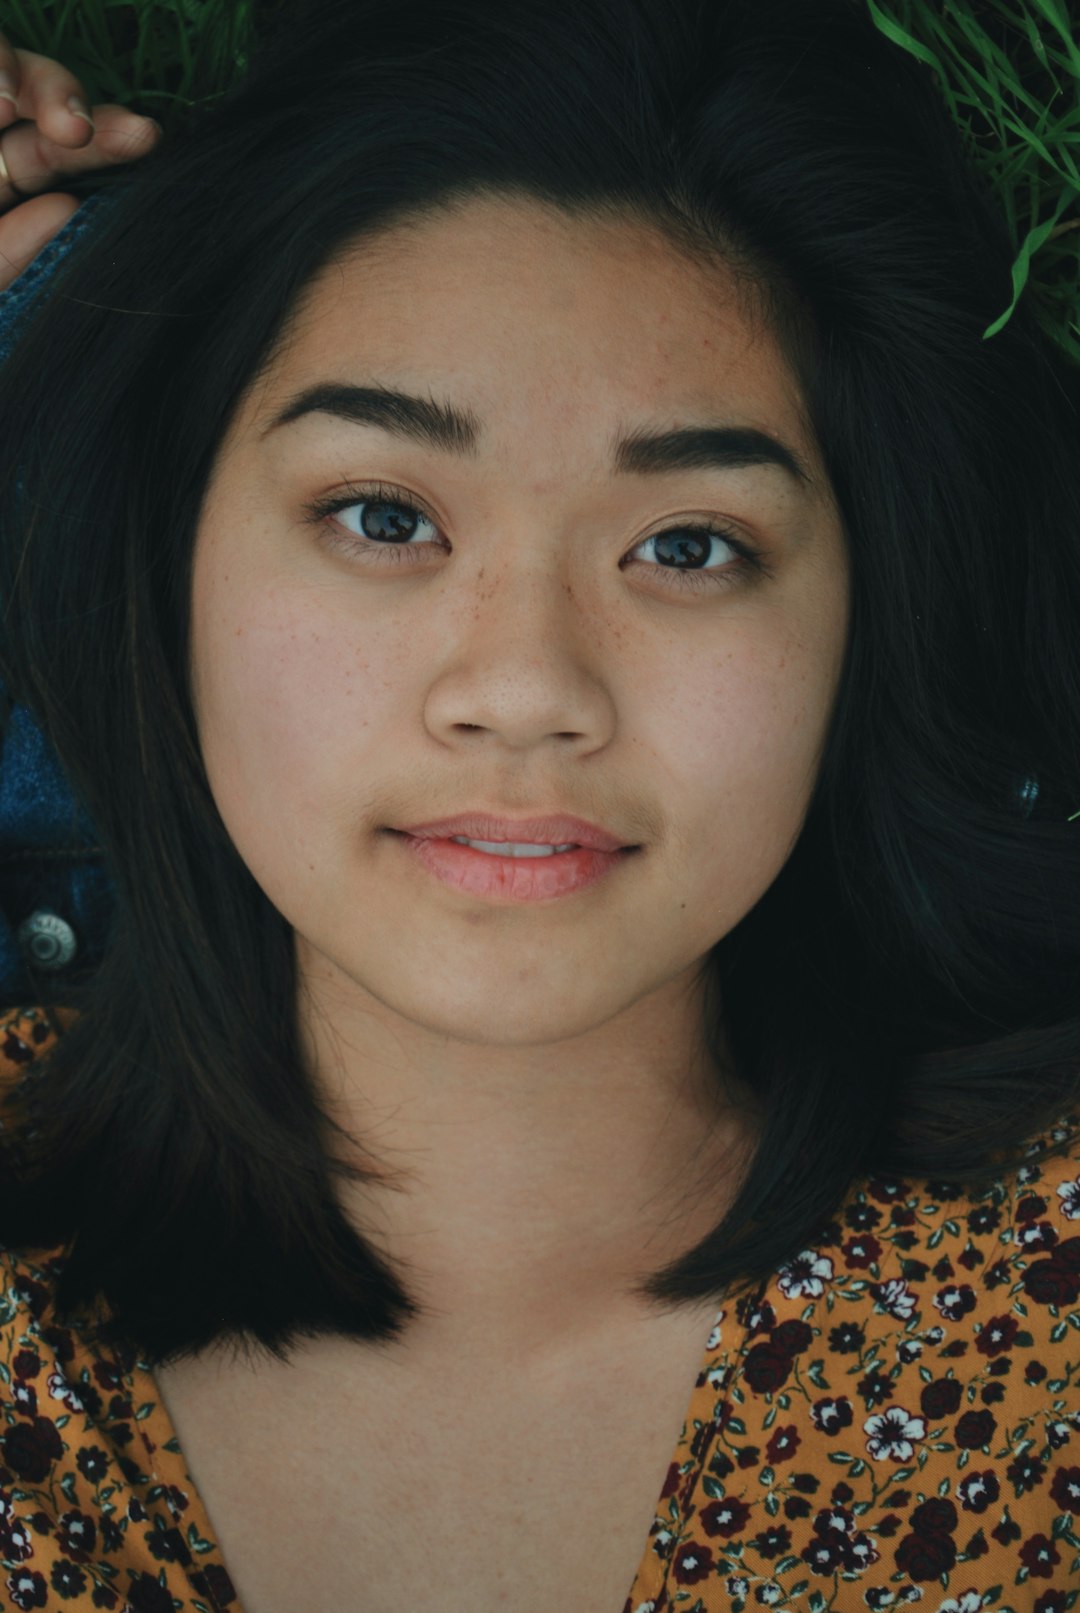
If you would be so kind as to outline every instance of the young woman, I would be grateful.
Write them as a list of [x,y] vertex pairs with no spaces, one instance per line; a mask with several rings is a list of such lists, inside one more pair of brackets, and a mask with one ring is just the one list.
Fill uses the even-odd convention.
[[[412,1613],[802,1609],[1066,1610],[1080,1582],[1080,1367],[1074,1342],[1080,1286],[1080,746],[1078,382],[1025,308],[984,342],[1009,293],[1010,243],[926,75],[847,1],[324,0],[293,15],[231,94],[62,224],[47,291],[27,309],[1,374],[2,678],[47,737],[103,845],[115,901],[100,967],[7,1015],[0,1467],[1,1592],[14,1607]],[[20,118],[72,146],[52,63]],[[18,126],[0,134],[16,185]]]

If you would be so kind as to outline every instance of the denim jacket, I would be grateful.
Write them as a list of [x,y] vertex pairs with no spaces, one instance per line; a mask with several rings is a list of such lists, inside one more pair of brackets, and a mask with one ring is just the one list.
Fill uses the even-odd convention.
[[[13,703],[4,685],[0,684],[0,1007],[39,1001],[36,982],[47,983],[52,1000],[61,981],[92,972],[102,955],[112,909],[112,886],[105,872],[94,825],[76,799],[56,755],[25,706]],[[65,225],[0,296],[0,386],[20,318],[42,294],[63,257],[107,206],[108,190],[89,194]]]

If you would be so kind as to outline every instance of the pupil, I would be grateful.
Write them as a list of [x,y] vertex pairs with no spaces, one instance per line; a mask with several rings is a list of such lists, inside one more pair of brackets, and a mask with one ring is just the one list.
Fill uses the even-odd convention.
[[[673,530],[658,536],[654,540],[656,557],[659,563],[669,567],[684,562],[691,561],[699,568],[707,560],[711,540],[710,535],[686,530],[681,531]],[[670,557],[665,557],[664,550],[666,546],[675,551]]]
[[365,536],[372,539],[388,539],[395,541],[411,536],[414,530],[417,517],[404,509],[401,505],[390,502],[364,501],[361,527]]

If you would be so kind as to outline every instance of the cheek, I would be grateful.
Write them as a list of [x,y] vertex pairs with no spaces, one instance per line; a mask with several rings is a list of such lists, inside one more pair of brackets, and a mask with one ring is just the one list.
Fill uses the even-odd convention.
[[192,689],[200,743],[210,786],[220,814],[241,855],[259,879],[261,864],[286,851],[292,861],[302,849],[315,853],[327,822],[346,814],[355,822],[368,760],[381,748],[397,681],[381,667],[381,651],[368,634],[360,647],[356,632],[336,622],[322,591],[246,575],[240,566],[201,564],[197,555],[192,598]]
[[664,768],[666,806],[672,829],[686,835],[687,866],[698,866],[705,881],[751,905],[779,872],[797,839],[812,794],[835,689],[836,667],[825,646],[790,632],[773,638],[759,634],[727,644],[721,655],[704,660],[679,681],[677,697],[666,703],[656,742]]

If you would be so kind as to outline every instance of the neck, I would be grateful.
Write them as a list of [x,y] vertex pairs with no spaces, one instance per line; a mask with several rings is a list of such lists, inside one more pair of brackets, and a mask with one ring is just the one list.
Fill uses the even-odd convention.
[[434,1323],[504,1337],[583,1331],[619,1309],[651,1306],[633,1292],[641,1281],[688,1250],[721,1219],[733,1197],[748,1159],[748,1120],[716,1068],[699,1052],[699,1022],[659,1024],[654,1002],[572,1042],[514,1047],[465,1045],[402,1023],[369,1001],[356,1009],[335,991],[308,992],[303,1020],[306,1056],[317,1075],[327,1110],[358,1142],[355,1157],[375,1178],[343,1188],[342,1201],[357,1230],[404,1273],[408,1288]]

